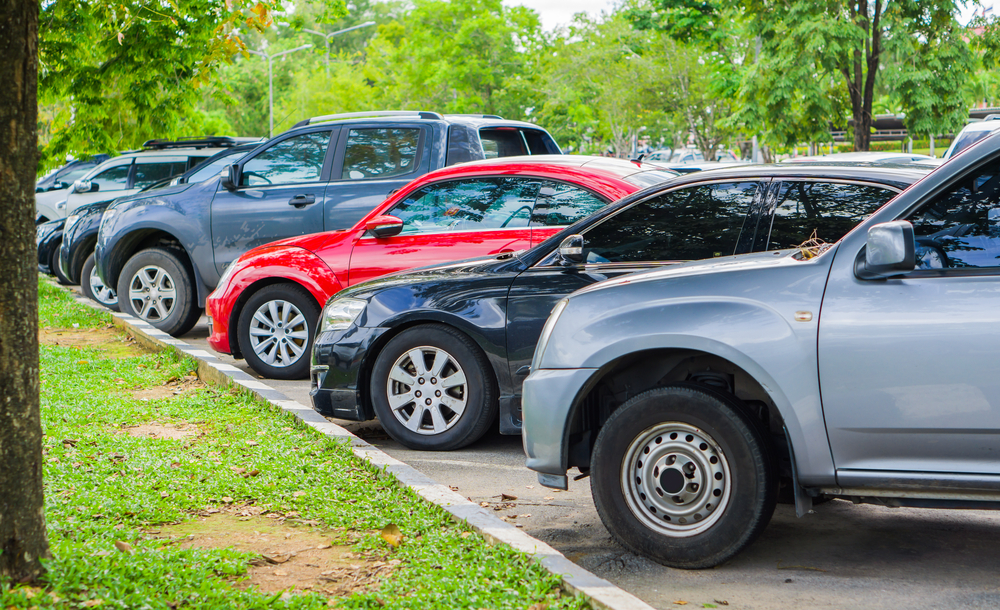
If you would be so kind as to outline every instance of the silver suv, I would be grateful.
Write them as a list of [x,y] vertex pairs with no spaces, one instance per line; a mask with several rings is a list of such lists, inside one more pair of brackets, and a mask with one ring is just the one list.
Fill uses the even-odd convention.
[[1000,287],[1000,134],[993,134],[956,156],[896,197],[835,244],[720,258],[620,277],[590,286],[557,303],[543,330],[523,390],[523,437],[529,465],[543,485],[565,489],[569,467],[589,474],[596,507],[608,530],[626,547],[672,567],[703,568],[720,564],[746,547],[763,531],[773,512],[780,485],[791,491],[800,517],[808,512],[814,499],[836,497],[894,507],[1000,508]]

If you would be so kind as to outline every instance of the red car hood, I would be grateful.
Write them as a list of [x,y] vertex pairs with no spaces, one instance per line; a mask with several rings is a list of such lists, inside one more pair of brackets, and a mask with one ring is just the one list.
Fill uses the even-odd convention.
[[354,228],[345,230],[329,231],[283,239],[254,248],[242,256],[245,258],[273,249],[281,247],[293,247],[305,249],[318,255],[319,250],[335,245],[347,238],[354,232]]

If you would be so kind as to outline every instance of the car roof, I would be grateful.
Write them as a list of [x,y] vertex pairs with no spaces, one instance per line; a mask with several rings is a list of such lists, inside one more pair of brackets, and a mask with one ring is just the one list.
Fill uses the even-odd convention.
[[994,115],[990,115],[986,119],[969,123],[962,128],[961,132],[974,131],[992,131],[1000,128],[1000,116]]
[[462,163],[433,173],[437,175],[448,170],[458,170],[462,172],[505,169],[504,166],[512,166],[522,170],[560,173],[568,168],[584,168],[589,173],[596,173],[614,178],[623,179],[637,173],[657,170],[676,174],[678,173],[657,164],[607,157],[583,155],[551,155],[510,156]]
[[914,161],[934,158],[927,155],[916,153],[877,151],[857,151],[846,153],[836,153],[828,155],[816,155],[786,159],[781,163],[826,162],[876,162],[888,160],[907,160]]
[[483,114],[444,114],[428,111],[364,111],[361,112],[342,113],[312,117],[295,123],[289,130],[311,125],[335,123],[370,122],[384,122],[391,123],[408,120],[427,121],[442,121],[448,123],[460,123],[480,127],[495,126],[512,126],[535,129],[544,130],[541,126],[523,121],[505,119],[499,115]]

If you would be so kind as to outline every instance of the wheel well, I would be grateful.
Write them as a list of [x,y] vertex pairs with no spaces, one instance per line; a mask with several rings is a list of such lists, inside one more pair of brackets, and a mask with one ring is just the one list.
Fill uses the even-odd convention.
[[445,321],[421,319],[414,319],[392,327],[376,339],[366,353],[359,369],[358,380],[358,390],[360,397],[360,406],[365,418],[371,419],[375,417],[369,390],[372,369],[375,361],[388,342],[396,336],[408,329],[423,325],[438,325],[448,327],[466,336],[486,360],[494,376],[494,380],[499,388],[499,380],[491,361],[479,343],[463,329]]
[[590,457],[597,434],[613,412],[630,398],[650,389],[680,383],[700,385],[735,398],[746,407],[747,414],[761,422],[763,429],[768,430],[780,460],[782,475],[791,473],[789,455],[782,416],[766,391],[755,378],[740,367],[721,357],[701,351],[676,349],[672,350],[651,350],[634,353],[613,362],[600,371],[582,398],[576,401],[566,427],[568,458],[568,466],[575,466],[586,472],[590,466]]
[[192,275],[193,280],[197,283],[198,279],[193,263],[187,251],[176,237],[165,231],[154,229],[137,230],[123,238],[114,257],[116,268],[109,270],[116,285],[121,272],[127,262],[139,251],[151,248],[164,248],[172,250],[178,253],[182,261]]
[[239,318],[246,303],[255,293],[268,286],[279,284],[290,284],[304,289],[319,307],[322,315],[322,304],[318,302],[312,294],[306,287],[299,283],[285,278],[275,277],[269,277],[258,280],[244,289],[238,298],[230,314],[228,322],[230,350],[233,356],[239,358],[243,357],[239,347],[237,333],[237,326]]

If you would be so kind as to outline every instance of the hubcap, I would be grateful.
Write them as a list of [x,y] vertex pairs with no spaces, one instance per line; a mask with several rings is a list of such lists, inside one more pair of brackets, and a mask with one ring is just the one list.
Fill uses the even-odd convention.
[[728,461],[718,444],[704,431],[684,423],[672,422],[651,427],[635,438],[628,448],[622,465],[621,482],[626,501],[633,514],[648,527],[664,535],[675,537],[693,536],[710,528],[721,516],[730,499],[732,484]]
[[129,298],[132,308],[140,318],[149,321],[161,321],[167,318],[174,309],[176,298],[176,291],[175,284],[172,278],[163,268],[153,265],[149,265],[140,269],[132,278],[129,285]]
[[90,281],[91,291],[97,301],[105,305],[113,305],[117,303],[117,297],[115,291],[103,283],[96,271],[96,266],[90,270],[89,283]]
[[400,356],[392,366],[387,383],[387,394],[389,406],[397,420],[413,432],[425,435],[439,434],[451,428],[459,421],[467,405],[468,390],[466,376],[458,362],[444,350],[434,347],[425,346],[414,348]]
[[264,363],[277,368],[289,367],[299,361],[305,352],[309,336],[307,321],[298,308],[290,302],[282,300],[273,300],[264,303],[255,311],[250,323],[249,334],[251,346],[254,352]]

